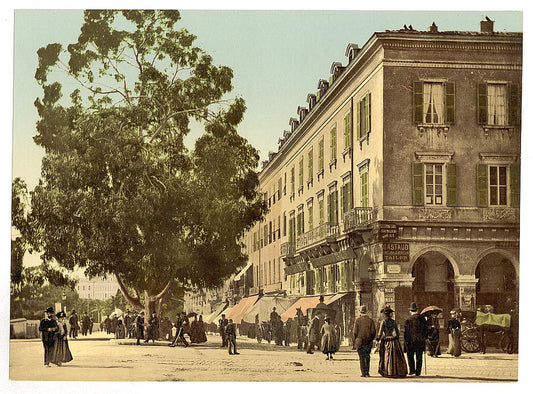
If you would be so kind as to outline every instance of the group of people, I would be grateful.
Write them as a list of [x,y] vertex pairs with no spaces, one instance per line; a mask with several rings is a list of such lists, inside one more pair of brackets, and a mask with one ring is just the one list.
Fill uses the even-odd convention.
[[44,366],[49,367],[53,364],[60,366],[64,363],[74,360],[68,345],[68,333],[67,329],[66,316],[65,312],[61,311],[55,314],[54,308],[50,307],[45,310],[46,317],[40,321],[39,330],[41,332],[44,351]]
[[68,321],[69,329],[68,336],[73,339],[77,338],[81,328],[81,335],[86,336],[92,334],[94,323],[91,317],[85,311],[81,319],[81,327],[80,326],[80,319],[76,311],[77,310],[72,310],[71,314]]
[[222,314],[219,320],[219,332],[221,336],[222,342],[221,347],[227,347],[229,355],[238,355],[236,341],[237,329],[235,324],[232,319],[226,319],[226,315]]
[[[429,356],[436,357],[440,355],[439,330],[438,315],[441,311],[435,311],[423,316],[418,312],[418,307],[416,303],[412,303],[410,309],[410,316],[406,319],[404,327],[404,345],[402,350],[400,342],[400,333],[397,323],[392,317],[394,311],[388,306],[381,310],[383,318],[377,331],[374,322],[367,314],[366,306],[361,306],[361,316],[355,320],[353,333],[354,337],[353,349],[357,350],[360,360],[361,377],[366,377],[370,376],[369,372],[371,351],[374,339],[378,342],[379,362],[378,373],[384,377],[401,378],[410,375],[420,376],[422,371],[423,355],[426,350]],[[453,310],[448,324],[449,344],[448,353],[456,357],[461,354],[460,341],[461,326],[457,311]],[[407,363],[404,356],[404,351],[407,356]]]

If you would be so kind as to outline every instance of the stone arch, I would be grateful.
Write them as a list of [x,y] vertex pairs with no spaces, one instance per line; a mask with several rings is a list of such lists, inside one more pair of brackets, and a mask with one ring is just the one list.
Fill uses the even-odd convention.
[[433,246],[429,246],[422,249],[412,256],[408,268],[408,273],[411,273],[415,264],[420,257],[429,252],[436,252],[440,253],[447,258],[451,265],[454,271],[456,277],[460,275],[460,271],[459,266],[457,262],[458,260],[456,256],[448,249],[440,246],[434,245]]
[[481,261],[484,258],[490,254],[496,253],[501,255],[508,259],[512,264],[515,269],[517,275],[519,275],[519,263],[518,256],[510,251],[505,249],[497,248],[488,248],[483,251],[477,255],[475,259],[474,259],[470,268],[470,272],[467,273],[470,275],[474,275],[478,265]]

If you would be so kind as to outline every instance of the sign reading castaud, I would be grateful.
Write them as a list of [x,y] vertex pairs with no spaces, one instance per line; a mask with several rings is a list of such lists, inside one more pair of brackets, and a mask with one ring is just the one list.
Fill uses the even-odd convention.
[[398,243],[385,242],[383,245],[383,261],[392,262],[409,262],[410,257],[409,248],[409,243]]

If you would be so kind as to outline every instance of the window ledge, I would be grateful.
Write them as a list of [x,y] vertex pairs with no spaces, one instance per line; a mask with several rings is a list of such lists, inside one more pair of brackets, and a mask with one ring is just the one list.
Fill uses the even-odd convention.
[[336,170],[337,161],[336,157],[335,159],[331,160],[329,164],[330,172],[334,166]]
[[367,142],[367,146],[369,143],[369,132],[358,139],[359,145],[362,150],[362,146],[365,141]]
[[417,128],[421,136],[424,132],[428,132],[435,131],[439,136],[442,132],[445,138],[450,128],[450,124],[419,124],[418,123]]
[[321,169],[317,171],[317,181],[321,180],[320,179],[321,176],[323,179],[324,175],[324,169]]
[[346,161],[346,157],[347,155],[350,159],[351,158],[352,148],[350,145],[349,147],[348,147],[344,150],[342,154],[343,156],[343,161]]
[[313,186],[313,180],[312,178],[308,180],[307,181],[307,187],[308,189]]
[[492,131],[492,133],[497,132],[508,132],[510,137],[516,128],[516,126],[504,125],[482,125],[485,136],[488,136]]

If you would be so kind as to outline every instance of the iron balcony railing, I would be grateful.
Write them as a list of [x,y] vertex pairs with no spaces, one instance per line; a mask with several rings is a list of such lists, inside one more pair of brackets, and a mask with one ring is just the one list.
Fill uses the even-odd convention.
[[375,209],[372,207],[356,207],[349,211],[344,214],[344,231],[346,232],[357,228],[364,225],[374,222],[375,218]]
[[298,250],[314,244],[320,242],[328,237],[337,236],[339,233],[339,227],[338,223],[334,222],[326,222],[301,235],[297,236],[296,245],[296,249]]
[[280,255],[283,256],[289,256],[294,255],[295,251],[295,246],[294,242],[284,242],[286,243],[282,243],[280,247]]

